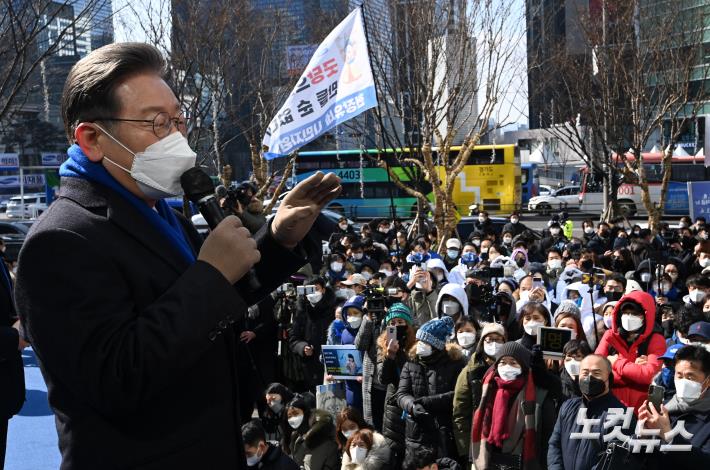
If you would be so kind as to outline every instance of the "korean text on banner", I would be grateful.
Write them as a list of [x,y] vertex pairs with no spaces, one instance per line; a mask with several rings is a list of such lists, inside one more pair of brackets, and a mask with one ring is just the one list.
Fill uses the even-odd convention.
[[690,216],[693,220],[700,217],[710,218],[710,181],[694,181],[687,183],[688,189]]
[[346,17],[327,37],[318,47],[285,103],[270,123],[262,142],[266,160],[286,156],[302,146],[312,141],[337,125],[357,116],[366,110],[378,106],[374,81],[370,65],[361,9],[359,7]]

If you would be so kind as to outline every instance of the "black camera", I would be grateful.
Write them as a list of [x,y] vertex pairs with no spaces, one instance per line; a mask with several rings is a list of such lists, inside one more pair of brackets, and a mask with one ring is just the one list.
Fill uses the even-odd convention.
[[370,314],[371,314],[379,321],[384,318],[387,304],[387,300],[384,288],[367,287],[362,294],[365,298],[365,311]]
[[218,192],[218,196],[225,198],[222,204],[222,209],[229,211],[231,215],[236,215],[235,209],[237,202],[244,208],[250,203],[253,196],[257,193],[257,189],[255,185],[247,181],[246,181],[228,188],[223,188],[221,192]]
[[501,265],[501,267],[487,267],[471,268],[467,270],[466,277],[479,279],[485,281],[489,281],[494,278],[500,278],[504,277],[504,269]]

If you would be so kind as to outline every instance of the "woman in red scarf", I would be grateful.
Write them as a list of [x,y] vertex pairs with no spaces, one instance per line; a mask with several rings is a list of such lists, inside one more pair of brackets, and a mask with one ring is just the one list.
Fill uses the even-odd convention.
[[508,342],[501,347],[495,363],[488,371],[484,377],[480,404],[474,413],[472,431],[471,457],[477,470],[493,470],[505,467],[526,470],[545,468],[548,441],[554,427],[556,416],[555,405],[547,391],[535,385],[530,368],[531,354],[523,345],[515,342]]

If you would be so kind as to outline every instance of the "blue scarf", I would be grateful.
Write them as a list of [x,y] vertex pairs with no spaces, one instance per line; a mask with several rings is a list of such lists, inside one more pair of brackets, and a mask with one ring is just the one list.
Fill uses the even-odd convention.
[[84,154],[78,145],[74,144],[67,151],[69,158],[61,165],[59,173],[61,177],[73,177],[85,179],[109,188],[131,203],[163,237],[167,239],[189,264],[195,263],[195,256],[186,238],[181,225],[170,206],[163,200],[158,200],[154,210],[142,200],[127,190],[111,176],[102,164],[91,162]]

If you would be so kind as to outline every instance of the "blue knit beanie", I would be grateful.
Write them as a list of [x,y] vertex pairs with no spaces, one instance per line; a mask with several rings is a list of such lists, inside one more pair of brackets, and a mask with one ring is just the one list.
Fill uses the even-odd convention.
[[454,326],[454,322],[452,318],[448,316],[445,316],[441,318],[431,320],[422,325],[416,334],[416,338],[429,344],[433,347],[439,350],[443,350],[445,348],[447,337],[452,333]]
[[402,303],[394,303],[389,309],[384,322],[388,324],[392,319],[401,318],[407,322],[407,324],[412,325],[413,321],[410,310],[407,306]]

